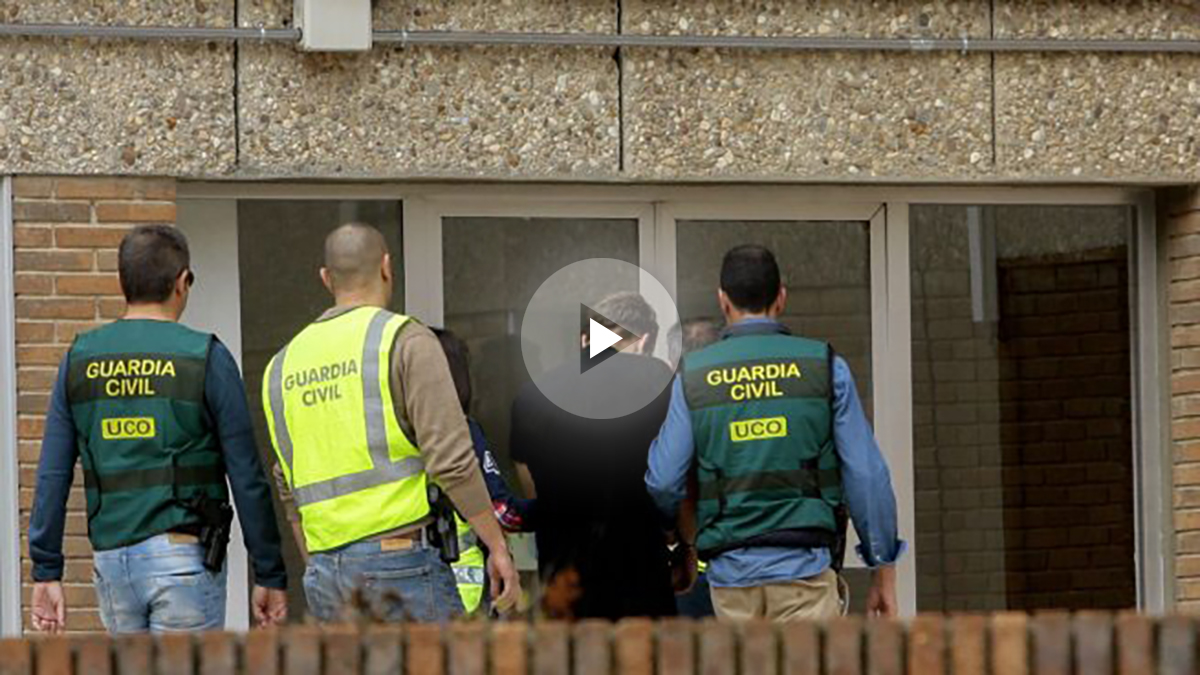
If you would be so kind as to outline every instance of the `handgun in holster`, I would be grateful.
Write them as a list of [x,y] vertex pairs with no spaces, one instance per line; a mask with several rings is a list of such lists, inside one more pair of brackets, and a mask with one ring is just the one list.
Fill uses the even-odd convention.
[[204,567],[215,575],[223,569],[229,543],[234,512],[232,506],[224,501],[213,499],[205,495],[199,495],[188,501],[188,508],[200,518],[200,526],[199,539],[204,551]]
[[460,556],[459,541],[457,534],[457,526],[454,506],[443,490],[435,484],[429,483],[427,490],[428,499],[434,519],[433,523],[427,527],[427,535],[431,545],[438,549],[442,561],[450,564],[458,561]]

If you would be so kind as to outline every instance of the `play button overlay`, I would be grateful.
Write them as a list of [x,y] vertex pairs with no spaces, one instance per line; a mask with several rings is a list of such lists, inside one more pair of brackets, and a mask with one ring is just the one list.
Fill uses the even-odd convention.
[[594,361],[599,354],[606,351],[610,347],[626,339],[621,335],[606,328],[594,319],[590,319],[590,326],[589,330],[590,340],[589,348],[590,354],[589,362]]
[[669,360],[680,353],[679,345],[669,346],[668,340],[679,341],[679,331],[669,330],[679,322],[678,312],[667,290],[651,273],[629,262],[608,258],[590,258],[567,265],[545,279],[528,302],[521,323],[521,350],[527,373],[540,393],[560,408],[575,415],[595,419],[611,419],[627,416],[661,397],[673,378],[677,364]]
[[581,360],[581,371],[585,372],[615,355],[637,344],[642,336],[601,314],[587,305],[580,304],[580,326],[587,326],[588,345],[587,346],[588,358]]

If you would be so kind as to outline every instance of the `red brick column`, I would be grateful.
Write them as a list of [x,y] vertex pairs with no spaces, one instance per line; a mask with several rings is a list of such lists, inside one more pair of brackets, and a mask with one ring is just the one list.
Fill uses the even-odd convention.
[[[150,222],[175,223],[175,183],[170,179],[17,177],[14,181],[15,281],[20,507],[26,609],[31,585],[27,533],[47,404],[59,362],[76,334],[120,316],[125,309],[117,274],[117,245],[131,225]],[[78,471],[69,502],[64,549],[67,559],[64,580],[70,612],[67,629],[75,631],[101,630],[92,583],[91,550],[87,540],[82,481]]]
[[1174,510],[1176,595],[1177,607],[1190,612],[1200,611],[1200,191],[1190,190],[1167,199],[1165,218],[1170,261],[1169,318],[1171,329],[1171,424],[1174,471],[1173,502]]

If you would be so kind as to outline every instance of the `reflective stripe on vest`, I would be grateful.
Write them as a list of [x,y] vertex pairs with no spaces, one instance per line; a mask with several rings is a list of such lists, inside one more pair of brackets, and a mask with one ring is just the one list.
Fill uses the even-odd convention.
[[482,549],[478,545],[479,539],[466,521],[456,514],[456,523],[460,554],[459,560],[451,565],[454,573],[459,594],[464,606],[464,611],[468,614],[474,613],[482,602],[485,573],[485,560]]
[[[373,465],[372,469],[293,488],[294,499],[298,507],[336,498],[414,476],[425,471],[420,457],[407,457],[397,462],[390,461],[384,406],[380,378],[380,352],[385,324],[394,315],[380,309],[371,320],[364,345],[361,376],[363,387],[363,408],[368,446]],[[273,360],[270,374],[269,393],[280,453],[290,475],[293,467],[294,449],[285,418],[283,399],[283,376],[287,346]]]
[[429,514],[425,473],[417,447],[398,425],[390,382],[390,357],[397,335],[410,319],[378,308],[360,307],[310,325],[272,359],[265,374],[262,394],[271,439],[301,515],[309,552],[329,550],[421,520]]
[[457,584],[481,585],[485,583],[485,573],[483,567],[465,566],[459,566],[455,565],[453,569]]

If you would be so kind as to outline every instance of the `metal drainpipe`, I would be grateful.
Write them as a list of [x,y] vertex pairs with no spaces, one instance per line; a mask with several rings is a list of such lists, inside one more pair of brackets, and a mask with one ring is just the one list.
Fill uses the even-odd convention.
[[[380,31],[373,32],[374,43],[404,46],[478,46],[482,45],[580,47],[710,48],[786,51],[880,51],[985,53],[1008,52],[1059,52],[1200,53],[1200,40],[1092,40],[927,38],[879,38],[643,35],[580,33],[545,33],[442,31]],[[0,24],[0,36],[161,40],[233,41],[299,41],[300,31],[294,28],[210,28],[147,26],[106,26],[59,24],[10,24]]]

